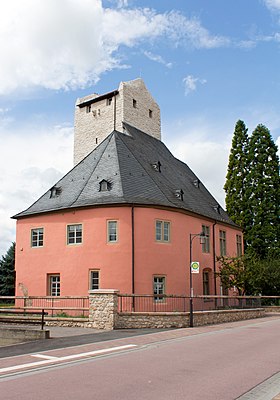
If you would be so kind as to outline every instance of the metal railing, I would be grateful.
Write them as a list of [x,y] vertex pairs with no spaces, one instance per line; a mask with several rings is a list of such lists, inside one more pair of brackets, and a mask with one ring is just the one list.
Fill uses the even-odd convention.
[[[119,294],[118,297],[118,312],[190,312],[190,296],[162,295],[141,295]],[[192,297],[193,305],[193,311],[223,310],[230,309],[243,309],[264,307],[270,305],[280,305],[280,296],[275,297],[265,296],[210,296],[196,296]]]
[[16,308],[17,310],[30,311],[42,310],[43,309],[48,312],[48,315],[54,317],[88,317],[89,311],[89,296],[64,296],[59,297],[51,296],[27,296],[29,297],[21,296],[0,296],[0,308]]

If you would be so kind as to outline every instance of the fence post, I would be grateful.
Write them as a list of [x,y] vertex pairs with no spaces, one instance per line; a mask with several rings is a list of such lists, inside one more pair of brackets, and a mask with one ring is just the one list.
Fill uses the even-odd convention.
[[118,295],[119,291],[115,289],[99,289],[95,290],[89,290],[89,322],[91,327],[97,329],[106,329],[110,330],[115,328],[117,323],[118,307]]

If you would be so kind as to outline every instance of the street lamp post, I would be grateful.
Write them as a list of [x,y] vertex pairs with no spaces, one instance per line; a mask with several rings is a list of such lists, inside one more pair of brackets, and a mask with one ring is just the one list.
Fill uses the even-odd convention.
[[206,233],[202,232],[198,234],[190,234],[190,265],[189,269],[190,277],[189,283],[190,281],[190,295],[189,299],[190,303],[189,322],[189,327],[193,327],[193,290],[192,271],[192,242],[194,239],[194,238],[199,236],[200,238],[200,244],[206,243],[205,242],[205,234]]

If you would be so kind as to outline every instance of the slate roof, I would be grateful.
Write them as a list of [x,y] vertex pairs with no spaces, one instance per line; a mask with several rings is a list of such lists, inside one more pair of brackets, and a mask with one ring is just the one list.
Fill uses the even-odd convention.
[[[125,133],[114,131],[95,149],[63,177],[48,191],[26,210],[12,217],[19,218],[36,214],[80,207],[106,205],[131,204],[170,207],[187,211],[235,226],[226,213],[187,165],[174,157],[163,142],[125,123]],[[101,191],[99,183],[104,180],[108,182],[108,191]]]

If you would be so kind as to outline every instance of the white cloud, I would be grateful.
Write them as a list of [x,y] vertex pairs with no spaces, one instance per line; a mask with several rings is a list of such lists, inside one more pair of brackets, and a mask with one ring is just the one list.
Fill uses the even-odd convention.
[[148,42],[163,37],[170,45],[179,46],[184,45],[208,49],[228,45],[230,41],[226,38],[212,35],[203,27],[198,19],[189,19],[178,12],[172,12],[160,14],[149,8],[128,8],[128,1],[118,1],[122,8],[103,8],[101,0],[50,0],[46,1],[30,0],[14,0],[2,3],[0,17],[0,43],[1,53],[0,76],[0,94],[6,94],[16,90],[40,87],[51,89],[68,89],[82,87],[96,83],[103,72],[122,66],[117,54],[120,45],[133,46],[144,40]]
[[164,65],[168,68],[172,68],[172,64],[171,62],[167,62],[159,55],[154,54],[148,51],[144,51],[144,55],[152,61],[154,61]]
[[73,139],[73,131],[72,127],[55,126],[38,129],[38,127],[30,127],[25,130],[15,132],[7,129],[0,129],[1,153],[0,176],[1,193],[0,194],[0,255],[5,254],[12,241],[15,241],[15,222],[10,217],[28,207],[41,195],[47,190],[65,173],[72,167]]
[[280,13],[280,0],[264,0],[265,5],[271,10],[274,11],[279,11]]
[[183,80],[183,82],[185,89],[185,95],[187,95],[191,92],[194,91],[196,91],[197,87],[197,84],[204,84],[208,82],[204,79],[197,78],[191,75],[187,75]]
[[[198,177],[221,206],[225,208],[225,193],[223,189],[227,171],[228,160],[234,128],[234,123],[230,120],[222,119],[217,127],[216,121],[202,114],[198,116],[194,116],[181,120],[173,120],[169,121],[168,126],[163,127],[163,140],[174,156],[187,164]],[[167,134],[172,131],[172,136]],[[165,130],[168,133],[164,134]]]

